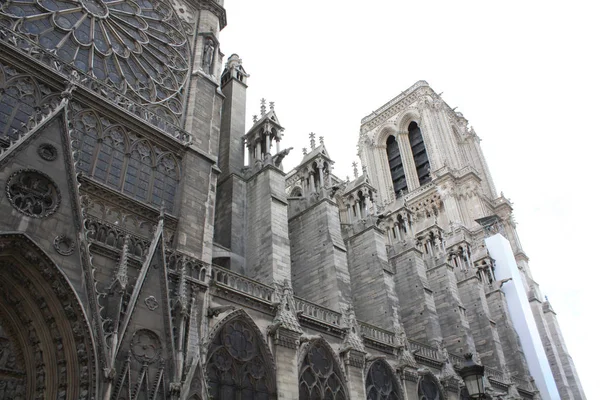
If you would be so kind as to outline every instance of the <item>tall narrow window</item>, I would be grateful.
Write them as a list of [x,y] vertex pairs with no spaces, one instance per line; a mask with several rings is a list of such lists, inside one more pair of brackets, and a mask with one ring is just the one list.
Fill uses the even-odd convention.
[[120,129],[116,128],[106,133],[101,142],[97,156],[95,167],[93,175],[96,179],[116,189],[120,189],[121,185],[121,178],[125,155],[125,135]]
[[394,191],[397,197],[399,197],[401,192],[406,192],[407,188],[407,185],[399,147],[394,135],[390,135],[386,142],[386,147],[389,166],[393,183]]
[[425,375],[420,379],[418,387],[418,395],[419,400],[441,400],[442,398],[440,394],[440,391],[436,383],[433,378],[429,375]]
[[426,150],[421,131],[417,123],[413,121],[409,126],[409,139],[420,186],[427,183],[431,180],[430,171],[430,166]]
[[209,388],[209,398],[217,400],[267,400],[275,398],[276,392],[273,384],[274,378],[267,367],[267,362],[265,358],[257,332],[248,324],[241,319],[235,319],[226,323],[214,340],[209,349],[206,377]]
[[137,199],[143,201],[147,200],[152,177],[152,151],[150,145],[143,141],[141,141],[134,145],[129,161],[126,173],[124,189],[125,193],[135,197]]
[[384,360],[377,360],[370,367],[367,375],[366,382],[367,400],[400,400],[400,390],[394,379],[394,373]]
[[300,400],[318,400],[322,399],[333,400],[346,400],[347,398],[342,382],[340,370],[330,352],[322,343],[316,341],[311,343],[300,370],[300,377],[299,381],[300,391]]

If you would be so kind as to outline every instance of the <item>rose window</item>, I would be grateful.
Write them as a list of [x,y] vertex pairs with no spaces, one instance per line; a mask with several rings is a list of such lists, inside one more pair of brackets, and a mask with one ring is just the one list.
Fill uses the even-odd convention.
[[55,212],[59,205],[61,197],[58,189],[54,182],[47,175],[35,170],[27,170],[18,170],[10,176],[6,184],[6,194],[13,207],[25,215],[36,218],[42,218],[50,215]]
[[181,90],[186,80],[190,57],[187,40],[182,25],[171,6],[159,0],[7,0],[0,8],[0,25],[7,25],[6,17],[2,22],[2,15],[10,17],[13,30],[26,34],[42,46],[79,70],[100,80],[122,93],[142,104],[162,104],[177,116],[182,113]]

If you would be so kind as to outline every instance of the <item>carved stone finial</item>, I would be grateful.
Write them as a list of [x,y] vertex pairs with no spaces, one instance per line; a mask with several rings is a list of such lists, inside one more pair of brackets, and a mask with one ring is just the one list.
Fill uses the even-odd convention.
[[121,293],[126,289],[128,281],[128,268],[127,263],[129,248],[130,235],[126,235],[124,240],[119,263],[117,269],[115,279],[113,285],[113,290],[115,287],[115,285],[118,285],[117,291],[118,289]]
[[261,116],[264,116],[266,113],[266,99],[262,98],[260,101],[261,106],[260,107]]
[[354,176],[355,179],[358,178],[358,165],[356,161],[355,160],[352,164]]
[[324,138],[323,136],[319,136],[319,139],[320,145],[324,145]]
[[303,155],[307,156],[306,155],[308,154],[307,149],[308,148],[304,148],[302,149]]
[[315,133],[312,132],[309,134],[310,142],[311,149],[315,149],[316,145],[315,138]]
[[349,183],[350,181],[350,179],[348,175],[346,178],[346,182]]
[[258,121],[258,117],[257,115],[253,115],[252,120],[253,118],[253,123],[259,122]]
[[346,334],[343,343],[342,348],[347,350],[351,349],[365,353],[365,349],[360,334],[360,328],[356,319],[354,309],[351,305],[347,305],[342,308],[342,320],[343,326],[346,330]]
[[269,102],[269,107],[271,111],[274,111],[274,107],[275,103],[273,102]]

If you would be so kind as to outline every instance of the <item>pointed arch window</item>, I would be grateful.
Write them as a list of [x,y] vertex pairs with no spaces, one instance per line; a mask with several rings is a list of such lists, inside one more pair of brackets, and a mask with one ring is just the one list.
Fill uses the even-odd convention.
[[74,126],[75,126],[74,136],[76,140],[75,146],[80,150],[76,154],[78,171],[89,173],[91,172],[92,166],[94,160],[95,150],[98,144],[98,140],[101,134],[100,123],[96,115],[92,112],[82,112],[75,120]]
[[40,120],[41,115],[46,115],[54,109],[61,101],[60,95],[35,79],[31,76],[19,73],[11,67],[0,63],[0,147],[8,147],[11,141],[17,140],[19,136],[27,131]]
[[321,343],[317,341],[312,343],[305,356],[300,371],[299,385],[300,391],[300,400],[319,400],[323,399],[330,400],[345,400],[348,398],[341,379],[341,372],[330,351]]
[[225,324],[213,341],[208,352],[207,375],[210,397],[215,400],[268,400],[276,397],[273,379],[266,367],[267,363],[262,354],[257,333],[244,321],[240,319],[234,319]]
[[113,128],[104,135],[100,143],[93,174],[94,178],[116,189],[120,189],[121,185],[121,179],[125,158],[125,135],[121,129],[117,128]]
[[133,146],[127,168],[124,187],[124,192],[138,199],[143,201],[147,199],[150,188],[152,173],[152,150],[150,145],[145,141],[139,141]]
[[412,121],[409,125],[408,129],[409,133],[409,140],[418,178],[420,186],[423,185],[431,181],[430,170],[430,166],[426,149],[421,130],[416,122]]
[[441,396],[439,388],[437,384],[431,375],[425,375],[420,379],[418,387],[418,400],[442,400],[442,396]]
[[162,157],[158,160],[154,174],[152,194],[152,204],[159,207],[164,202],[166,209],[173,209],[175,199],[178,177],[177,163],[173,156],[169,154]]
[[76,152],[77,170],[89,174],[95,180],[114,188],[140,201],[159,207],[164,203],[166,211],[171,212],[175,209],[175,202],[180,176],[180,163],[174,154],[163,151],[148,141],[135,136],[121,126],[113,125],[109,121],[90,110],[85,110],[76,114],[73,120],[74,128],[73,135]]
[[407,191],[407,183],[401,156],[399,145],[396,139],[392,134],[386,139],[386,149],[394,190],[396,197],[399,197],[401,193]]
[[384,360],[376,360],[370,367],[366,379],[366,386],[367,400],[400,400],[400,389],[397,384],[392,370]]

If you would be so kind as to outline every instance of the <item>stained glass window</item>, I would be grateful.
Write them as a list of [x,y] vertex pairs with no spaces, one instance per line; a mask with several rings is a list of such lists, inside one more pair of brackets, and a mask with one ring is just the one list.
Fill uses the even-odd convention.
[[100,144],[93,176],[100,181],[107,184],[113,188],[120,189],[121,185],[121,178],[125,156],[125,136],[121,129],[115,128],[110,130],[104,135]]
[[344,387],[340,378],[341,374],[338,365],[334,360],[333,356],[326,346],[318,341],[314,341],[310,346],[301,366],[299,381],[300,400],[346,400],[347,396]]
[[155,0],[5,0],[0,7],[0,19],[14,31],[26,34],[46,49],[51,51],[65,62],[71,64],[80,71],[106,83],[139,103],[159,105],[174,115],[181,115],[182,88],[185,83],[189,66],[190,52],[184,27],[171,6],[165,1]]
[[74,128],[73,133],[74,143],[78,171],[84,172],[98,181],[124,193],[142,202],[158,207],[164,203],[166,211],[173,212],[175,207],[175,201],[180,175],[180,165],[177,158],[171,153],[161,150],[147,140],[136,137],[121,126],[115,125],[106,119],[98,116],[94,111],[86,110],[76,113],[73,119]]
[[60,102],[60,98],[59,93],[53,92],[47,87],[28,75],[22,74],[8,66],[0,65],[0,147],[7,147],[10,141],[18,140],[19,135],[28,131],[30,119],[35,118],[36,112],[42,112],[46,114],[56,105]]
[[394,373],[384,360],[376,360],[370,367],[366,379],[366,386],[367,400],[400,400],[400,390],[394,378]]
[[207,379],[211,398],[215,400],[267,400],[276,398],[273,373],[268,370],[266,361],[262,354],[260,340],[256,335],[260,335],[244,321],[237,318],[225,324],[215,338],[209,349],[207,368]]
[[424,375],[419,382],[418,390],[419,400],[442,400],[438,386],[433,377],[429,375]]

